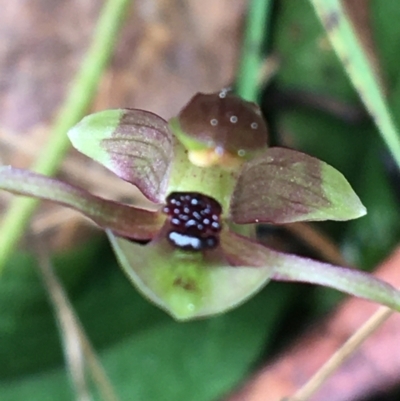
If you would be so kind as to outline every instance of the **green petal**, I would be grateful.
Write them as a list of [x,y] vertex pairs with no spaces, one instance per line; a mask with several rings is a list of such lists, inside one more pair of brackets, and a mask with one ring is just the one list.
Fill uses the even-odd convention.
[[2,166],[0,169],[0,189],[6,190],[15,194],[33,197],[44,200],[49,200],[76,210],[80,212],[92,220],[101,227],[110,229],[120,235],[139,240],[147,240],[153,238],[158,232],[162,226],[165,218],[158,212],[152,212],[145,210],[139,209],[116,202],[98,197],[78,187],[32,172],[25,170],[13,168],[10,166]]
[[389,284],[371,275],[355,269],[345,268],[340,267],[293,255],[289,255],[273,251],[265,248],[264,252],[267,259],[275,258],[275,267],[272,279],[279,281],[289,281],[302,282],[316,284],[328,287],[362,298],[388,306],[400,312],[400,291]]
[[341,173],[331,166],[315,158],[294,150],[275,147],[271,148],[255,159],[246,163],[241,172],[231,200],[231,216],[235,223],[251,223],[264,222],[277,224],[300,221],[343,220],[355,219],[366,214],[366,210],[346,179]]
[[134,285],[150,300],[173,316],[176,320],[186,320],[218,314],[237,306],[265,285],[272,272],[269,267],[263,268],[231,267],[219,249],[207,253],[195,252],[184,252],[171,247],[167,241],[161,238],[147,245],[143,246],[115,236],[111,232],[107,231],[110,240],[121,266]]
[[69,131],[68,135],[74,147],[81,152],[108,168],[121,178],[137,186],[148,199],[159,204],[164,199],[173,155],[173,140],[166,121],[151,112],[132,109],[119,109],[117,110],[108,110],[89,115]]

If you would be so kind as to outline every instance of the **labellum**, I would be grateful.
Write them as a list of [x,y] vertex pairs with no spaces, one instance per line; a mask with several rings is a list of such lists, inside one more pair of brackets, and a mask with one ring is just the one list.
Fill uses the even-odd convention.
[[166,200],[166,205],[162,210],[170,217],[169,221],[173,229],[168,231],[167,236],[170,243],[178,248],[185,250],[199,251],[203,250],[216,248],[219,242],[218,234],[221,230],[220,216],[222,211],[221,205],[214,199],[196,192],[188,192],[184,193],[174,192],[169,195]]

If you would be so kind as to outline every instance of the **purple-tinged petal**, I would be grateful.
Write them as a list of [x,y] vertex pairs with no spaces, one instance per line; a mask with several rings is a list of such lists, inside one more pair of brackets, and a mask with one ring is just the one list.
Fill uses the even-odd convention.
[[230,231],[224,230],[221,234],[220,239],[221,247],[225,256],[229,261],[230,264],[234,266],[240,266],[257,267],[261,268],[267,273],[269,278],[272,274],[272,270],[274,267],[274,258],[268,259],[268,255],[265,251],[265,247],[261,245],[254,240]]
[[153,212],[136,208],[96,196],[78,187],[32,172],[3,165],[0,169],[0,189],[20,195],[34,197],[39,199],[52,201],[76,210],[80,212],[92,220],[98,225],[103,228],[107,228],[119,235],[139,240],[147,240],[153,238],[158,232],[164,223],[165,217],[159,212]]
[[302,221],[340,220],[347,220],[357,218],[366,214],[366,210],[358,197],[342,174],[331,166],[315,158],[294,150],[276,147],[269,149],[261,155],[246,163],[241,172],[231,200],[230,213],[234,222],[240,224],[264,222],[278,224]]
[[219,92],[221,93],[205,94],[199,93],[193,97],[174,120],[170,123],[175,133],[188,150],[192,150],[208,148],[216,148],[221,154],[225,151],[241,157],[251,156],[255,152],[267,146],[267,128],[258,106],[254,103],[248,102],[226,91]]
[[275,259],[275,265],[272,280],[310,283],[324,286],[381,304],[388,306],[400,312],[400,291],[389,284],[377,278],[370,274],[354,269],[340,267],[293,255],[289,255],[267,249],[265,250],[266,258]]
[[400,291],[389,284],[369,274],[353,269],[340,267],[298,256],[286,254],[272,250],[260,244],[233,233],[224,232],[221,236],[221,246],[226,257],[233,264],[253,266],[258,266],[269,270],[271,279],[278,281],[304,282],[328,287],[362,298],[388,306],[400,312]]
[[107,110],[89,115],[69,131],[68,135],[74,147],[81,152],[105,166],[121,178],[137,186],[149,200],[160,204],[165,196],[171,164],[173,157],[173,138],[166,121],[151,112],[133,109],[118,109],[116,110]]
[[234,307],[243,302],[261,288],[267,282],[271,272],[270,268],[231,267],[225,258],[220,248],[202,252],[191,252],[179,250],[168,243],[164,234],[147,245],[143,246],[115,236],[111,232],[107,232],[120,264],[128,277],[143,295],[173,316],[176,320],[187,320],[221,313]]

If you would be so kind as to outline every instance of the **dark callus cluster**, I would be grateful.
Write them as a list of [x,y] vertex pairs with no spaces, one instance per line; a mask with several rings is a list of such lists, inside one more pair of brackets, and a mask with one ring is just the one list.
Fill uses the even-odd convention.
[[168,239],[171,244],[180,249],[197,251],[215,248],[218,244],[218,234],[221,230],[220,216],[222,212],[221,205],[214,199],[205,195],[195,192],[173,192],[167,197],[166,204],[163,210],[170,218],[170,223],[172,228],[168,233]]

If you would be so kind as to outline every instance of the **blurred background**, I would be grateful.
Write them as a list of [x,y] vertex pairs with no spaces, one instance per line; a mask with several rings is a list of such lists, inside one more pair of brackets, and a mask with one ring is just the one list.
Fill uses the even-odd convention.
[[[289,360],[293,370],[301,371],[303,362],[318,352],[318,341],[330,336],[327,327],[343,328],[342,343],[350,332],[347,324],[331,312],[344,297],[330,290],[303,285],[271,283],[261,293],[237,309],[221,316],[188,323],[177,323],[140,296],[120,270],[104,235],[76,212],[46,203],[41,205],[25,230],[25,235],[9,259],[0,279],[0,400],[175,400],[274,400],[272,388],[252,388],[236,393],[252,375],[267,364],[292,355],[290,345],[300,341],[301,358]],[[128,4],[109,64],[102,75],[92,103],[86,113],[109,108],[128,107],[149,110],[169,119],[197,92],[214,92],[228,86],[259,103],[270,127],[270,144],[295,148],[322,159],[340,170],[348,178],[368,210],[368,216],[351,222],[296,225],[285,228],[259,227],[260,239],[273,247],[334,263],[372,271],[394,250],[400,239],[400,180],[397,168],[331,46],[310,2],[306,0],[135,0]],[[49,140],[52,127],[92,41],[103,3],[97,0],[17,0],[1,2],[0,21],[0,163],[29,169]],[[400,3],[396,0],[347,0],[343,3],[373,66],[377,79],[387,96],[394,119],[400,121],[400,24]],[[312,399],[316,401],[400,400],[400,320],[395,316],[390,326],[362,355],[355,356],[345,374],[347,393],[332,384]],[[140,195],[130,186],[75,151],[69,149],[57,176],[101,195],[125,201],[139,201]],[[64,340],[78,335],[74,324],[60,320],[60,307],[49,294],[40,265],[50,261],[91,346],[81,355],[87,366],[82,377],[66,362],[63,354],[71,352]],[[15,198],[10,194],[0,192],[0,222]],[[296,383],[285,378],[281,397],[289,395],[308,377],[300,377]],[[46,247],[46,258],[37,258],[34,237]],[[387,278],[398,277],[400,258],[385,273]],[[364,304],[355,304],[349,313],[355,320]],[[94,373],[101,363],[109,379]],[[335,324],[318,323],[336,316]],[[375,375],[360,374],[368,366]],[[355,377],[367,377],[357,387]]]

